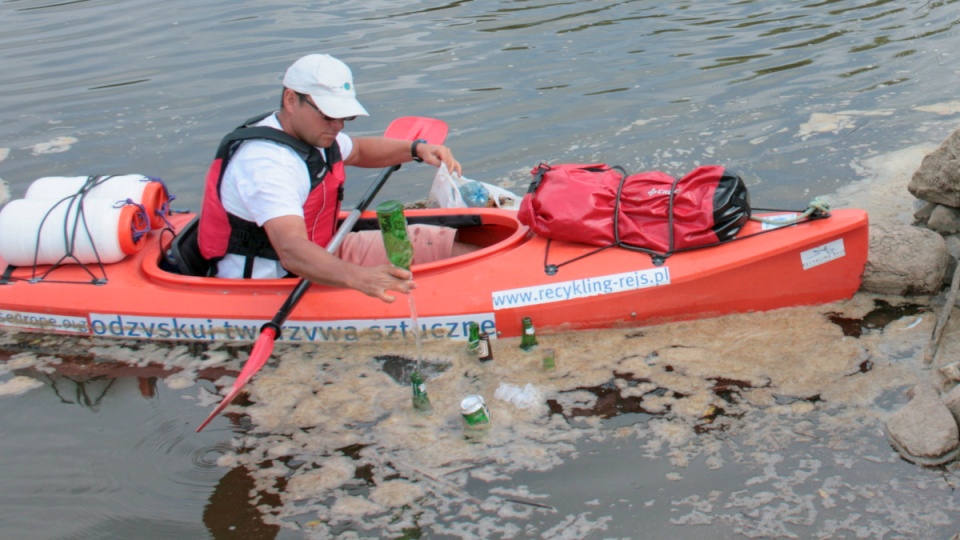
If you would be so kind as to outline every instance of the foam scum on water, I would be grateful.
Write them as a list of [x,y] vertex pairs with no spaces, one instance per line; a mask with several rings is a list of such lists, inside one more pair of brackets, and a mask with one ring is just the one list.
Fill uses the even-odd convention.
[[[403,361],[416,353],[399,347],[385,360],[379,348],[280,348],[275,366],[262,372],[251,386],[250,406],[233,408],[250,416],[250,432],[238,437],[220,465],[250,469],[263,493],[275,494],[283,504],[268,511],[275,520],[318,536],[422,533],[433,537],[545,536],[577,539],[593,532],[630,530],[620,517],[626,511],[666,532],[677,526],[706,526],[751,537],[889,533],[909,534],[945,524],[946,516],[960,508],[950,490],[960,482],[953,474],[931,476],[911,468],[915,478],[875,474],[900,462],[883,436],[883,419],[902,399],[900,390],[918,379],[916,358],[935,318],[921,311],[862,329],[854,338],[839,321],[873,320],[888,305],[884,299],[863,295],[850,302],[630,330],[550,336],[550,345],[564,353],[555,373],[541,371],[539,356],[520,352],[516,339],[496,341],[497,361],[482,365],[459,344],[428,344],[425,372],[435,412],[426,418],[411,411]],[[457,405],[468,393],[486,396],[492,423],[478,436],[465,433]],[[534,384],[545,398],[538,406],[523,411],[492,397],[499,383]],[[596,491],[565,488],[558,479],[595,485]],[[578,470],[584,460],[603,480]],[[592,455],[607,455],[607,464],[593,462]],[[943,498],[933,509],[928,498]]]

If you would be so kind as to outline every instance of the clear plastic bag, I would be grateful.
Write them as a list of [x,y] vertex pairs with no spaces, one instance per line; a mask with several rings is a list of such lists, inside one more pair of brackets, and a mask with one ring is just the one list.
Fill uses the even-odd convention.
[[499,400],[508,402],[520,409],[527,409],[542,402],[542,396],[537,388],[529,383],[522,388],[513,384],[501,382],[495,393],[494,397]]
[[[472,206],[480,206],[495,207],[514,210],[518,208],[522,198],[506,189],[488,183],[471,180],[449,172],[444,164],[440,165],[434,178],[428,199],[428,207],[451,208],[466,208]],[[477,189],[476,183],[486,191],[487,201],[484,205],[480,205],[480,196],[483,190]],[[461,189],[464,185],[471,199],[469,205]]]
[[441,164],[434,178],[428,199],[428,207],[451,208],[466,208],[467,206],[459,190],[459,185],[448,170],[445,164]]

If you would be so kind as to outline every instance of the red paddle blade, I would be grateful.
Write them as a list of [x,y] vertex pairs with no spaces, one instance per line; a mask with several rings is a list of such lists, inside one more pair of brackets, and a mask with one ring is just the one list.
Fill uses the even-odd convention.
[[270,357],[275,343],[276,335],[275,329],[271,327],[266,327],[262,331],[239,375],[235,381],[230,392],[223,399],[220,403],[195,431],[199,432],[233,401],[245,385],[263,366]]
[[385,137],[412,141],[418,139],[423,139],[432,144],[442,144],[445,139],[448,132],[448,127],[446,123],[437,119],[422,117],[409,116],[395,119],[387,128],[384,135]]

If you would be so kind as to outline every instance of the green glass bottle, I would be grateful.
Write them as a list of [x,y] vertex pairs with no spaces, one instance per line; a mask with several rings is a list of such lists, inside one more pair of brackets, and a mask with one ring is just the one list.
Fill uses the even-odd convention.
[[524,317],[522,320],[522,329],[523,333],[521,339],[520,348],[525,351],[529,351],[538,346],[538,343],[531,317]]
[[479,336],[478,353],[478,360],[481,362],[489,362],[493,360],[494,356],[491,344],[490,345],[489,334],[486,332],[481,332]]
[[468,342],[467,349],[470,354],[479,355],[480,349],[480,335],[479,324],[476,322],[470,322],[468,325]]
[[422,374],[418,371],[414,371],[410,377],[412,389],[412,402],[414,410],[425,413],[431,411],[432,407],[427,392],[425,383]]
[[403,206],[399,201],[389,200],[378,205],[376,211],[387,256],[391,263],[395,266],[409,270],[413,259],[413,247],[407,232],[407,223],[403,211]]
[[552,348],[547,348],[543,350],[542,367],[543,371],[552,371],[556,368],[555,361],[555,350]]

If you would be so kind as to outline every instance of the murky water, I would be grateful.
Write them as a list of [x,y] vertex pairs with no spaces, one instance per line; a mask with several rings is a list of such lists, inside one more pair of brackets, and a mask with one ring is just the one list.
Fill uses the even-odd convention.
[[[0,511],[3,536],[26,538],[320,538],[338,534],[377,537],[834,537],[950,537],[957,508],[954,473],[917,468],[896,458],[885,441],[881,418],[902,399],[902,387],[917,378],[915,356],[933,321],[930,315],[907,314],[883,328],[848,337],[829,317],[859,319],[874,310],[872,298],[837,305],[632,331],[553,337],[559,370],[545,375],[508,340],[495,342],[497,360],[482,368],[455,349],[426,345],[424,362],[435,415],[408,418],[409,388],[389,375],[405,368],[375,360],[386,353],[412,358],[415,350],[282,349],[252,384],[249,416],[228,415],[199,435],[194,433],[246,351],[50,342],[0,334],[4,347],[27,351],[4,363],[0,448],[6,457]],[[678,174],[704,163],[723,163],[746,174],[754,205],[796,207],[837,189],[865,204],[889,192],[851,183],[878,175],[877,161],[892,155],[886,169],[917,161],[896,152],[938,143],[957,127],[956,2],[907,1],[667,2],[359,2],[320,6],[307,3],[6,0],[0,3],[3,122],[0,126],[0,173],[15,198],[38,176],[136,172],[163,177],[177,196],[175,207],[198,208],[202,176],[220,137],[243,119],[276,106],[282,69],[302,53],[327,51],[352,64],[361,100],[372,115],[353,123],[352,133],[379,133],[394,116],[419,115],[441,118],[452,127],[448,140],[469,177],[523,190],[537,162],[601,162]],[[454,403],[468,390],[486,394],[495,422],[484,438],[464,441]],[[433,174],[422,166],[404,166],[380,195],[410,201],[425,198]],[[542,407],[521,411],[491,398],[499,382],[534,383],[543,393]],[[371,179],[353,170],[345,202],[358,199]]]

